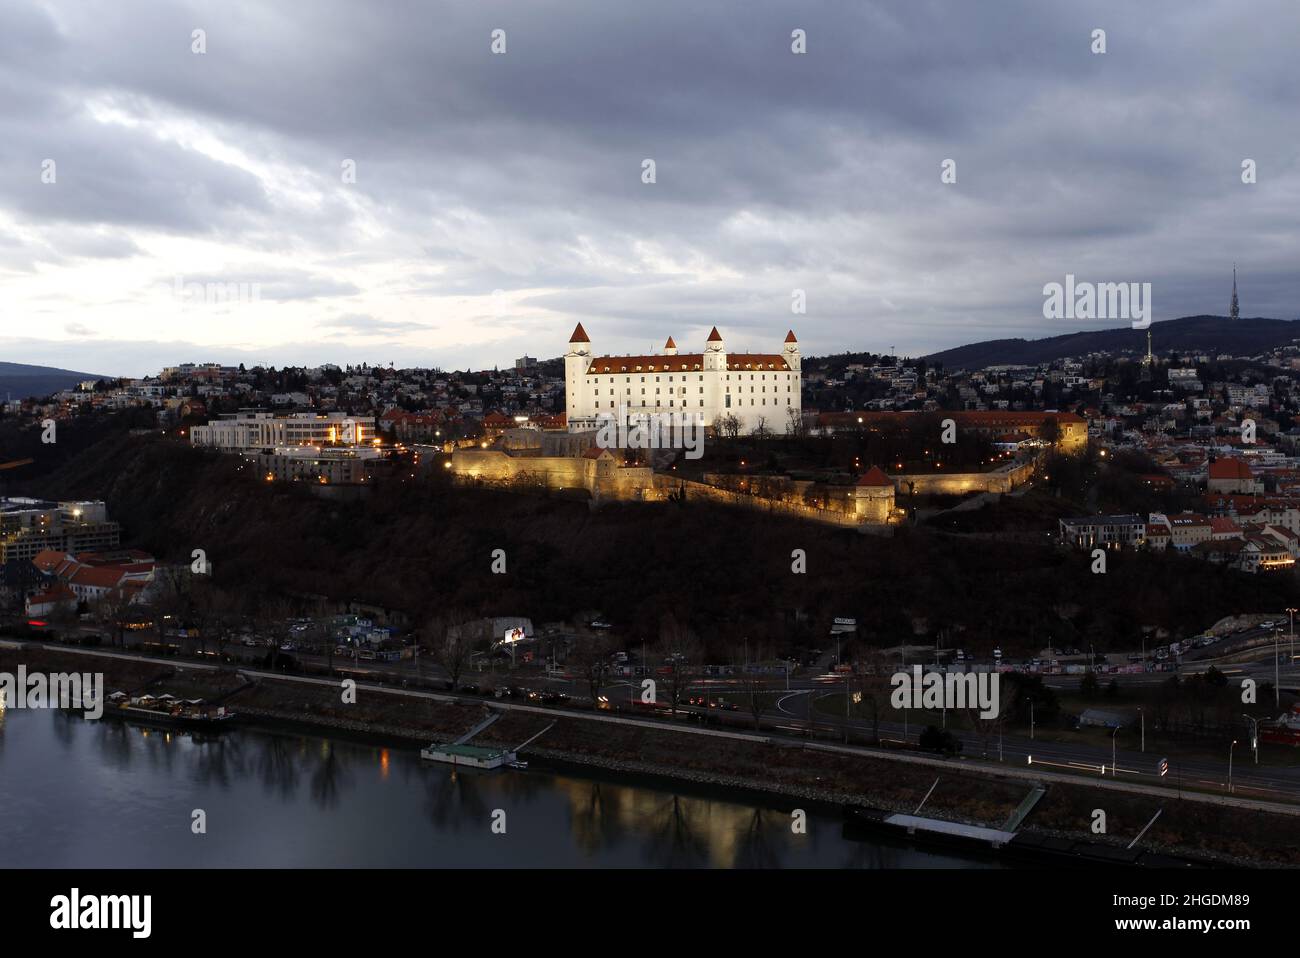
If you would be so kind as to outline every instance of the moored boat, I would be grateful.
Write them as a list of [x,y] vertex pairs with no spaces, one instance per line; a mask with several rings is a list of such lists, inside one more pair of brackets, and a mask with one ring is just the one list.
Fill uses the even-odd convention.
[[124,693],[117,692],[108,697],[104,710],[104,717],[122,718],[173,727],[207,730],[211,731],[227,727],[234,722],[237,714],[223,706],[214,706],[201,699],[182,700],[167,694],[159,696],[145,695],[128,698]]

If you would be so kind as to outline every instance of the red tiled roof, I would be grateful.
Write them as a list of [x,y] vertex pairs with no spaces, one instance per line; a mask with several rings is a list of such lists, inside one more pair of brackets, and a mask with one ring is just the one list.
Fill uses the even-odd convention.
[[116,587],[122,580],[124,573],[120,568],[83,566],[74,573],[69,580],[72,584],[89,587],[110,589]]
[[[668,356],[660,355],[612,356],[596,357],[587,368],[587,375],[618,374],[642,372],[697,372],[703,369],[703,354],[696,353]],[[774,354],[759,354],[737,353],[727,355],[727,369],[731,371],[755,370],[790,371],[790,367],[782,356]]]
[[723,340],[717,329],[715,325],[712,329],[710,334],[707,339],[708,342],[719,342]]
[[42,572],[47,573],[53,572],[71,557],[66,554],[55,550],[41,550],[32,560],[33,564]]
[[675,349],[676,345],[671,335],[667,340],[665,344],[665,349]]
[[1209,479],[1240,480],[1248,480],[1253,479],[1253,475],[1249,467],[1244,461],[1234,458],[1224,458],[1211,463],[1208,468]]
[[580,342],[589,344],[590,340],[581,323],[579,321],[570,339],[570,343]]
[[895,483],[877,466],[873,466],[857,480],[856,486],[879,487],[888,486],[892,487]]
[[797,343],[797,340],[792,330],[789,330],[785,339],[784,342],[788,344],[793,343]]

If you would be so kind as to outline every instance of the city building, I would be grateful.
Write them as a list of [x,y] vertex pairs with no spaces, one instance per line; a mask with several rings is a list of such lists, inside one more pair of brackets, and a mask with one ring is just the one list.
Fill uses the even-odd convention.
[[1061,543],[1081,549],[1135,547],[1143,542],[1147,524],[1141,517],[1135,514],[1120,515],[1101,515],[1059,519],[1059,531]]
[[305,446],[291,446],[264,450],[248,457],[255,462],[258,474],[268,481],[305,481],[323,484],[350,485],[366,482],[366,464],[379,461],[382,453],[371,447],[342,448]]
[[283,416],[267,412],[252,412],[227,415],[203,425],[194,426],[191,431],[191,443],[195,446],[213,448],[226,452],[242,452],[288,446],[358,445],[375,439],[375,421],[373,416],[354,416],[343,412],[318,413],[299,413]]
[[73,501],[55,502],[26,498],[0,498],[0,565],[16,562],[28,563],[43,551],[54,550],[66,553],[107,551],[118,547],[120,540],[120,526],[108,519],[106,505],[101,501]]
[[1249,466],[1245,461],[1235,458],[1222,458],[1208,464],[1207,472],[1207,491],[1211,493],[1230,493],[1250,495],[1263,493],[1263,484],[1256,480]]
[[60,585],[77,600],[92,603],[116,591],[120,590],[129,596],[130,601],[138,601],[155,578],[155,561],[152,555],[139,550],[121,550],[109,552],[86,552],[75,555],[57,550],[44,550],[34,557],[32,563],[49,583],[48,594],[61,594]]

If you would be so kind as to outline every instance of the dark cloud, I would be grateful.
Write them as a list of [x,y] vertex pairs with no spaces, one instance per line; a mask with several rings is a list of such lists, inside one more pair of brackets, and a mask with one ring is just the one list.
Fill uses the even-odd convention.
[[[225,245],[234,264],[287,255],[303,265],[299,277],[259,280],[256,268],[232,267],[270,300],[321,304],[317,323],[332,349],[346,336],[425,336],[423,324],[378,313],[366,296],[399,292],[432,324],[452,299],[519,292],[508,315],[465,312],[481,342],[454,351],[489,366],[507,353],[558,354],[578,318],[602,348],[628,349],[725,325],[739,338],[767,342],[794,325],[807,352],[896,346],[914,353],[1002,335],[1049,335],[1065,331],[1042,317],[1042,285],[1064,277],[1153,283],[1156,319],[1225,309],[1232,261],[1240,263],[1244,311],[1288,318],[1298,313],[1294,251],[1300,226],[1300,172],[1293,141],[1300,75],[1293,67],[1300,8],[1288,0],[1191,6],[1184,3],[874,2],[797,5],[771,0],[716,4],[671,0],[645,5],[592,0],[449,2],[319,0],[308,6],[92,0],[75,6],[0,6],[0,222],[38,233],[58,258],[137,256],[150,232]],[[808,314],[789,315],[793,287],[807,289]],[[807,30],[808,54],[790,54],[790,31]],[[1240,183],[1243,158],[1258,161],[1259,184]],[[489,53],[491,29],[506,29],[508,53]],[[57,159],[58,184],[40,183],[40,163]],[[957,184],[939,184],[940,162],[957,161]],[[1106,29],[1108,53],[1090,53],[1092,29]],[[22,270],[39,251],[25,249],[0,269]],[[657,184],[640,182],[642,159],[657,161]],[[194,28],[207,30],[207,54],[190,52]],[[356,161],[357,183],[341,183],[343,160]],[[374,279],[338,278],[345,269],[372,271]]]

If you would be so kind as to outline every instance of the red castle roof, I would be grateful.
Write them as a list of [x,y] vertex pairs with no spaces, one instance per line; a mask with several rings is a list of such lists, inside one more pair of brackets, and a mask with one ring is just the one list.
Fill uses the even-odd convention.
[[856,485],[861,486],[875,487],[894,486],[893,481],[877,466],[873,466],[857,480]]

